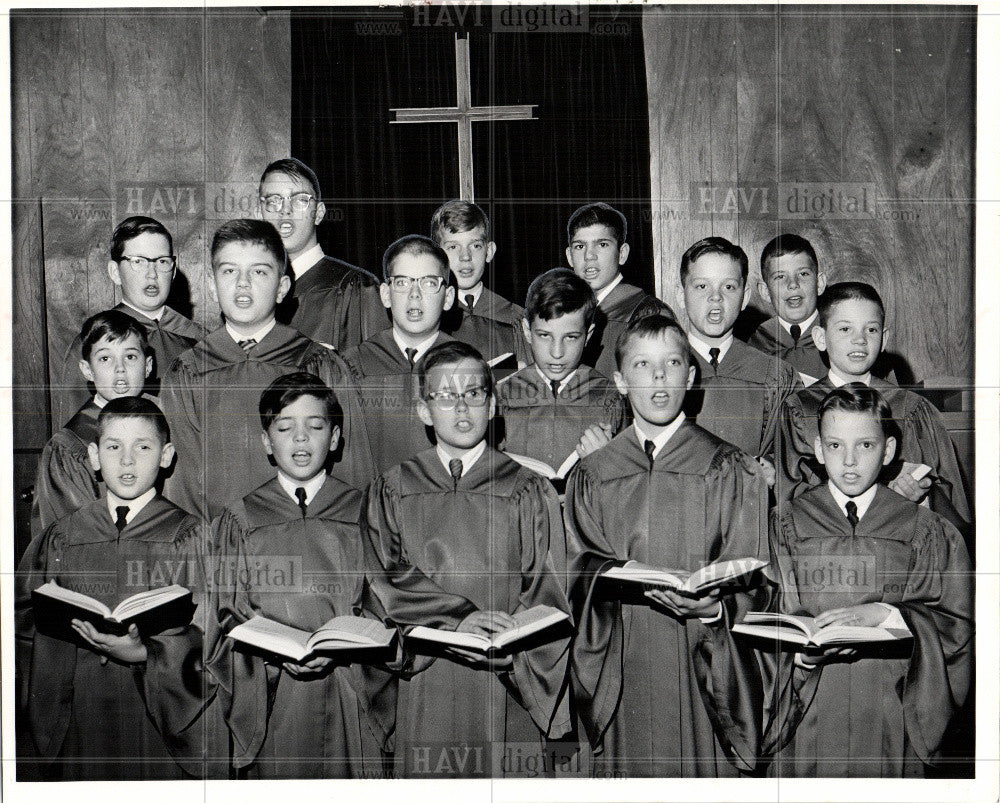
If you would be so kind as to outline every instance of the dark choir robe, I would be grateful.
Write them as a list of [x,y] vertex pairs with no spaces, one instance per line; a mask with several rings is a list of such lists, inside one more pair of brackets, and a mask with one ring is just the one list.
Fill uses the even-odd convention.
[[[224,634],[257,614],[296,628],[313,631],[335,616],[352,616],[359,601],[364,580],[361,541],[358,527],[362,493],[329,476],[308,505],[306,516],[275,478],[227,509],[215,524],[215,538],[224,579],[217,603],[219,625],[208,666],[220,685],[220,698],[233,738],[235,767],[249,767],[250,778],[381,778],[383,747],[389,740],[394,720],[395,680],[388,672],[352,665],[340,665],[323,677],[300,680],[283,671],[280,662],[266,662],[260,654],[240,652]],[[380,675],[384,689],[365,695]]]
[[581,365],[555,397],[549,384],[533,363],[497,384],[497,403],[502,435],[501,450],[542,460],[556,470],[574,451],[585,430],[596,424],[609,424],[614,436],[623,427],[626,415],[626,402],[612,382],[589,367]]
[[675,317],[666,304],[639,288],[622,281],[598,305],[595,318],[595,330],[588,343],[584,353],[583,362],[593,367],[604,376],[611,377],[617,369],[615,350],[617,342],[626,329],[632,317],[640,317],[651,312],[669,312],[670,317]]
[[[377,479],[369,490],[363,516],[366,571],[385,618],[406,633],[415,624],[453,630],[475,610],[499,610],[511,613],[540,604],[569,611],[558,575],[563,535],[558,499],[548,482],[490,447],[456,484],[432,447]],[[492,762],[505,743],[521,755],[540,760],[542,734],[555,738],[565,735],[570,726],[565,687],[569,638],[564,636],[514,654],[513,670],[479,671],[443,657],[414,656],[406,644],[405,674],[399,685],[396,757],[405,777],[443,777],[451,774],[497,776],[516,768]]]
[[291,328],[278,324],[247,353],[231,337],[224,325],[176,359],[164,381],[161,401],[177,453],[174,470],[167,482],[166,495],[184,508],[209,520],[220,514],[225,506],[241,498],[273,476],[274,471],[262,444],[258,407],[261,394],[276,378],[299,370],[316,375],[335,391],[344,415],[342,445],[332,473],[354,487],[364,487],[371,477],[371,457],[359,399],[350,381],[349,369],[339,356]]
[[[460,291],[452,308],[444,313],[442,320],[442,329],[456,339],[474,346],[489,361],[508,353],[512,353],[519,367],[526,365],[531,359],[529,346],[522,333],[519,319],[511,320],[519,310],[523,318],[523,310],[485,288],[479,300],[471,310],[467,305]],[[510,357],[501,364],[506,364]]]
[[[349,365],[353,382],[361,398],[374,467],[370,480],[433,444],[429,430],[417,416],[416,403],[419,397],[418,379],[415,366],[411,365],[395,341],[391,328],[382,331],[373,338],[344,354],[345,362]],[[454,339],[439,331],[434,346]]]
[[325,255],[302,276],[295,279],[291,292],[277,309],[278,320],[295,328],[314,341],[328,345],[340,352],[357,345],[390,325],[388,313],[379,296],[379,281],[369,272],[332,257]]
[[[206,333],[205,328],[166,306],[160,320],[154,320],[123,303],[119,303],[112,309],[125,313],[139,322],[145,332],[154,357],[153,371],[146,383],[146,391],[153,396],[158,396],[160,382],[175,358],[204,337]],[[88,388],[88,383],[79,370],[79,362],[82,358],[82,344],[78,335],[67,350],[58,378],[59,386],[52,389],[53,417],[58,421],[64,421],[85,403],[92,393]]]
[[809,329],[802,332],[797,342],[792,337],[776,316],[766,320],[758,326],[748,342],[750,346],[767,355],[779,358],[792,365],[799,373],[803,385],[811,384],[825,376],[829,370],[820,351],[816,346],[811,335],[812,330],[819,326],[819,317],[815,319],[813,324]]
[[[30,545],[20,565],[17,592],[19,610],[30,612],[18,619],[18,640],[31,643],[27,708],[28,729],[34,746],[31,762],[18,768],[54,780],[120,780],[175,779],[205,775],[204,745],[200,716],[213,693],[201,674],[203,631],[198,614],[205,609],[204,576],[207,537],[202,524],[161,496],[154,497],[119,534],[102,496],[50,527]],[[30,591],[51,580],[64,587],[87,594],[112,607],[135,593],[176,583],[191,588],[199,608],[193,624],[144,639],[148,654],[146,664],[124,665],[110,659],[102,667],[99,655],[88,648],[35,632],[30,610]]]
[[[889,482],[898,475],[904,461],[929,465],[933,482],[928,495],[930,509],[946,517],[963,531],[971,520],[971,514],[953,442],[937,409],[919,395],[873,376],[870,386],[881,393],[891,408],[894,421],[898,428],[896,458],[883,473],[882,481]],[[827,375],[817,383],[796,393],[788,399],[781,417],[782,443],[777,489],[779,498],[787,500],[808,489],[826,482],[826,471],[815,457],[814,443],[818,430],[816,417],[822,400],[835,387]]]
[[755,592],[741,591],[724,596],[721,619],[709,624],[697,619],[678,620],[639,598],[622,603],[596,581],[600,572],[633,559],[659,566],[693,570],[715,560],[748,557],[769,558],[766,531],[767,486],[752,459],[687,420],[658,453],[652,467],[631,426],[606,446],[582,460],[570,478],[565,507],[570,581],[579,630],[573,646],[572,671],[574,695],[583,725],[595,753],[594,768],[601,777],[733,777],[754,767],[761,721],[762,683],[752,651],[733,641],[730,630],[752,603]]
[[698,424],[721,439],[737,446],[749,456],[773,458],[782,404],[802,386],[793,367],[777,358],[763,354],[735,338],[716,370],[692,347],[691,353],[697,364],[695,385],[685,398],[684,408],[687,415],[696,418]]
[[810,671],[792,667],[791,652],[782,652],[784,701],[771,725],[786,744],[770,768],[771,774],[812,777],[898,777],[919,775],[937,759],[949,721],[969,693],[973,663],[973,584],[970,560],[960,533],[942,518],[881,485],[855,532],[826,485],[809,490],[772,515],[775,562],[781,574],[780,610],[813,616],[830,609],[880,601],[897,607],[913,636],[913,642],[859,650],[855,660],[831,662]]

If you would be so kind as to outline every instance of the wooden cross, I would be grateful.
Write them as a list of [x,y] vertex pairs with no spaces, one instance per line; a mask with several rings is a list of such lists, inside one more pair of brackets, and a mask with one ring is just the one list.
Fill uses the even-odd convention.
[[487,121],[533,119],[534,105],[472,106],[469,46],[469,39],[456,34],[457,103],[455,107],[390,109],[396,116],[390,123],[429,123],[444,122],[457,124],[460,189],[460,198],[470,202],[474,201],[472,133],[472,122]]

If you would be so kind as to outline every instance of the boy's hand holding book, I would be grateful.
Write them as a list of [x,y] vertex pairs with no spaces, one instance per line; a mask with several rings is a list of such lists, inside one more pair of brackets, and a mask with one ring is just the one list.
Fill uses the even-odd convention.
[[679,618],[698,618],[708,620],[714,619],[721,614],[720,592],[719,588],[714,588],[699,596],[684,595],[667,588],[646,590],[643,595]]
[[327,676],[338,664],[332,656],[317,656],[307,661],[299,662],[285,661],[282,665],[282,669],[293,677],[303,680],[309,680]]
[[147,659],[147,650],[139,636],[138,630],[135,624],[130,625],[127,633],[122,636],[116,636],[98,631],[91,622],[73,619],[71,625],[73,629],[93,650],[101,655],[101,665],[106,664],[109,657],[123,663],[144,663]]
[[576,451],[581,458],[585,457],[601,448],[612,440],[611,426],[608,423],[602,423],[591,425],[583,434],[576,447]]
[[931,470],[926,464],[917,464],[909,462],[904,462],[903,467],[898,476],[889,483],[889,488],[914,503],[920,503],[926,495],[932,484],[932,480],[928,475]]
[[[501,611],[475,611],[464,619],[457,627],[455,631],[478,635],[488,639],[518,625],[511,615]],[[455,646],[449,646],[446,651],[473,668],[479,668],[491,671],[504,671],[513,667],[513,656],[490,657],[474,651]]]

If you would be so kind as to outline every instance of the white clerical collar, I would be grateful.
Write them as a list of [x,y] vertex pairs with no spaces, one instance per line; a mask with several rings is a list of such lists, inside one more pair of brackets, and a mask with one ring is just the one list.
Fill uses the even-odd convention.
[[323,486],[327,477],[326,471],[322,471],[311,479],[305,482],[298,481],[288,477],[279,469],[278,477],[278,481],[283,489],[296,504],[298,504],[298,499],[295,492],[297,488],[304,488],[306,492],[306,504],[311,503],[315,496]]
[[863,517],[870,506],[877,491],[877,484],[873,484],[870,488],[863,493],[855,497],[849,497],[837,488],[833,482],[828,480],[828,487],[836,503],[839,507],[846,517],[846,505],[849,501],[853,501],[857,508],[857,515],[859,520]]
[[615,279],[595,294],[598,305],[600,305],[603,301],[623,280],[623,275],[619,272]]
[[[483,454],[486,448],[486,442],[484,440],[462,454],[459,458],[462,462],[463,467],[462,476],[465,476]],[[444,450],[440,444],[437,444],[435,448],[439,459],[446,471],[450,474],[450,461],[455,458],[450,455]]]
[[[574,369],[571,373],[559,381],[559,392],[562,392],[579,369]],[[534,368],[545,383],[551,387],[552,380],[546,376],[536,363],[533,363]]]
[[472,308],[479,304],[478,303],[484,291],[484,284],[481,279],[473,288],[458,291],[459,295],[459,299],[462,304],[467,307],[466,296],[473,295],[473,301]]
[[634,432],[639,442],[640,446],[644,446],[646,440],[652,440],[654,444],[653,456],[656,457],[666,444],[682,425],[686,419],[683,413],[679,413],[675,419],[658,435],[654,437],[650,437],[643,432],[637,420],[633,424]]
[[153,312],[140,309],[123,297],[121,303],[127,307],[148,319],[155,320],[160,320],[164,314],[165,310],[165,306],[161,306],[157,311]]
[[295,279],[301,278],[306,272],[317,264],[325,256],[320,244],[316,243],[312,247],[301,253],[296,257],[291,260],[291,266]]
[[269,322],[253,333],[246,335],[241,335],[235,331],[228,322],[225,325],[227,331],[232,338],[237,344],[241,341],[249,339],[254,339],[258,345],[276,325],[276,320],[272,317]]
[[126,524],[131,523],[134,519],[141,511],[156,495],[156,490],[154,486],[148,490],[137,498],[130,500],[122,500],[109,490],[107,492],[106,502],[112,521],[117,521],[117,516],[116,507],[124,506],[129,508],[126,518]]
[[719,348],[718,363],[722,362],[733,343],[735,336],[731,333],[721,344],[711,345],[701,339],[693,331],[688,333],[688,339],[691,346],[705,361],[711,363],[710,348]]
[[392,337],[403,356],[406,357],[406,348],[415,348],[416,352],[413,362],[419,360],[434,344],[440,331],[436,331],[427,338],[419,342],[416,346],[412,346],[405,341],[397,329],[395,325],[392,326]]
[[[809,332],[818,316],[818,310],[815,310],[810,317],[798,325],[800,328],[801,336]],[[790,329],[793,324],[778,316],[778,323],[791,335]]]
[[849,379],[840,376],[832,366],[828,373],[828,377],[831,383],[836,387],[841,387],[851,382],[860,382],[866,386],[870,385],[871,377],[871,372],[866,373],[863,377],[853,377]]

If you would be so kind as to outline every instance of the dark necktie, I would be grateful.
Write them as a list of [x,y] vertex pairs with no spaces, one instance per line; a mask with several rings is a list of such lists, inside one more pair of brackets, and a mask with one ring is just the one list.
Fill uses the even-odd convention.
[[801,336],[801,327],[797,324],[792,324],[789,329],[789,332],[793,340],[793,348],[796,346]]
[[558,396],[560,385],[560,380],[550,380],[550,385],[554,397],[557,398]]
[[713,370],[717,371],[719,365],[719,361],[720,349],[716,347],[709,348],[710,362],[711,367],[712,366]]
[[654,462],[655,443],[651,440],[644,440],[644,450],[650,465],[650,469],[652,469]]
[[855,530],[859,522],[859,518],[857,512],[857,504],[852,500],[846,503],[845,507],[848,520],[853,530]]
[[412,369],[414,367],[417,349],[413,348],[405,348],[404,351],[411,368]]
[[127,524],[126,520],[130,509],[128,506],[118,506],[115,508],[116,512],[116,516],[115,525],[119,533],[123,531]]
[[470,314],[473,312],[475,301],[475,297],[473,294],[469,294],[464,297],[465,304]]
[[254,338],[250,338],[238,341],[238,345],[246,352],[248,352],[257,344],[257,340]]
[[307,514],[307,490],[303,487],[297,487],[295,490],[295,495],[302,513],[303,518],[305,518]]
[[449,471],[454,481],[454,486],[456,489],[463,472],[463,464],[461,459],[457,458],[454,458],[449,461]]

